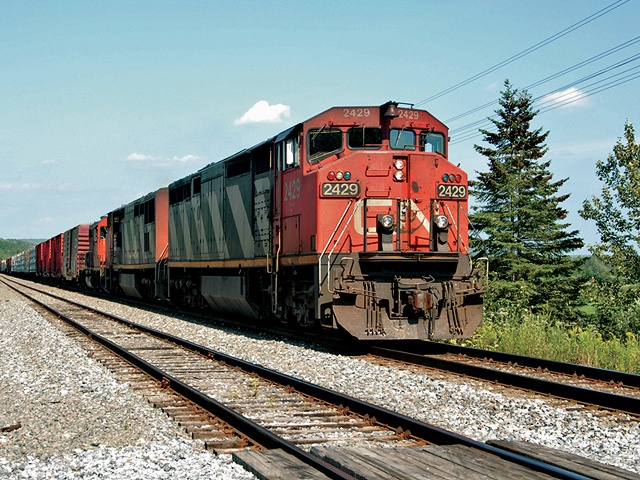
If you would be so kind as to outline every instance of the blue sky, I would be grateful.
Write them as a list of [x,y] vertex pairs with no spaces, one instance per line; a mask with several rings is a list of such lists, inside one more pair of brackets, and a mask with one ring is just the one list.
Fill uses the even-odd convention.
[[[334,105],[378,105],[390,100],[417,104],[532,47],[614,3],[614,1],[416,1],[190,1],[3,1],[0,5],[0,238],[48,238],[80,223],[90,223],[111,210],[206,165],[263,140]],[[577,80],[640,54],[640,41],[570,73],[529,90],[535,98],[560,90],[578,101],[545,112],[553,103],[546,103],[533,125],[551,131],[547,141],[554,180],[569,177],[563,191],[572,195],[563,206],[570,211],[569,220],[589,245],[599,240],[592,224],[582,221],[577,212],[583,200],[601,191],[594,164],[609,155],[627,120],[640,128],[640,78],[580,99],[591,83],[640,64],[638,60],[567,89]],[[472,172],[486,170],[486,160],[474,151],[473,143],[483,143],[480,136],[469,138],[459,129],[493,114],[495,104],[453,121],[454,117],[498,99],[505,79],[522,89],[639,36],[640,2],[631,0],[538,49],[462,87],[420,105],[448,124],[452,135],[450,159]]]

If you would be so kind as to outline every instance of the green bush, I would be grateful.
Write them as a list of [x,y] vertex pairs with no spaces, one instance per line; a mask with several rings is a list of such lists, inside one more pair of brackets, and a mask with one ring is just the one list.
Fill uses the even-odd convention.
[[608,332],[606,338],[592,326],[586,328],[559,323],[546,314],[519,313],[513,310],[504,309],[497,312],[489,312],[483,324],[466,344],[474,347],[548,359],[640,374],[640,352],[637,334],[629,332],[620,337]]

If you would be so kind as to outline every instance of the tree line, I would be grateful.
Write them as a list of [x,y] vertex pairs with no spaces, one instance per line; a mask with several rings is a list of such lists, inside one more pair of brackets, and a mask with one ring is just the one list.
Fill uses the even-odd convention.
[[498,319],[506,312],[546,313],[557,322],[596,327],[604,335],[624,336],[627,332],[640,333],[640,177],[640,147],[635,139],[633,125],[628,121],[624,126],[624,137],[619,139],[608,158],[596,163],[597,176],[602,185],[600,194],[584,201],[579,213],[584,219],[594,221],[600,238],[597,244],[588,246],[593,258],[585,265],[586,258],[577,258],[571,254],[585,245],[577,230],[572,230],[566,220],[568,211],[561,206],[570,195],[558,193],[568,178],[555,180],[550,170],[551,160],[542,160],[548,149],[545,143],[549,133],[541,128],[533,129],[531,124],[538,112],[534,110],[532,96],[525,90],[517,90],[506,80],[495,118],[489,118],[495,128],[491,130],[480,130],[487,145],[474,145],[475,150],[488,159],[488,171],[478,173],[477,179],[470,182],[470,194],[476,200],[469,216],[472,229],[470,243],[474,258],[488,258],[488,282],[485,300],[487,320]]
[[39,240],[31,240],[9,239],[4,239],[0,238],[0,260],[6,259],[26,250],[31,247],[42,241]]

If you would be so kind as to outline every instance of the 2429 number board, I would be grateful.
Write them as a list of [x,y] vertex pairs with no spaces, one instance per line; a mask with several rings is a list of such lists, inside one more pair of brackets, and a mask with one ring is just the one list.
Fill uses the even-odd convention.
[[437,190],[437,198],[467,198],[467,189],[466,185],[439,184],[438,183]]
[[359,183],[355,182],[342,182],[340,183],[323,183],[321,186],[321,196],[325,197],[330,196],[351,197],[360,195],[360,187]]

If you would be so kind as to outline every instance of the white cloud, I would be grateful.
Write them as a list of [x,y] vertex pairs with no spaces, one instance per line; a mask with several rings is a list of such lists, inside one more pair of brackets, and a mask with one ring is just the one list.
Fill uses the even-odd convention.
[[277,123],[283,121],[283,117],[289,118],[290,114],[290,107],[286,105],[282,104],[269,105],[268,101],[264,100],[260,100],[238,119],[234,120],[234,124],[239,125],[253,123]]
[[557,106],[561,108],[582,107],[586,107],[592,105],[588,97],[585,93],[574,87],[571,87],[566,90],[552,93],[543,97],[537,105],[546,107]]
[[161,156],[154,156],[145,154],[143,153],[135,152],[128,155],[126,159],[128,161],[143,166],[151,166],[155,168],[170,168],[179,165],[186,165],[186,164],[203,160],[203,157],[189,154],[178,157],[178,156],[169,157]]
[[616,140],[608,139],[589,142],[580,142],[573,144],[560,145],[552,149],[553,157],[569,157],[578,156],[582,158],[589,156],[597,158],[602,157],[606,157],[611,151]]
[[39,226],[49,226],[54,224],[55,223],[55,219],[54,218],[49,216],[44,216],[46,217],[42,217],[34,219],[31,223],[32,225]]
[[499,82],[495,82],[485,86],[483,90],[487,92],[497,92],[499,91],[502,84],[498,83]]
[[35,191],[41,188],[41,185],[36,183],[0,183],[0,191],[15,192],[20,192]]
[[135,152],[128,155],[127,160],[135,162],[148,162],[155,161],[162,157],[155,157],[148,155],[136,152]]

